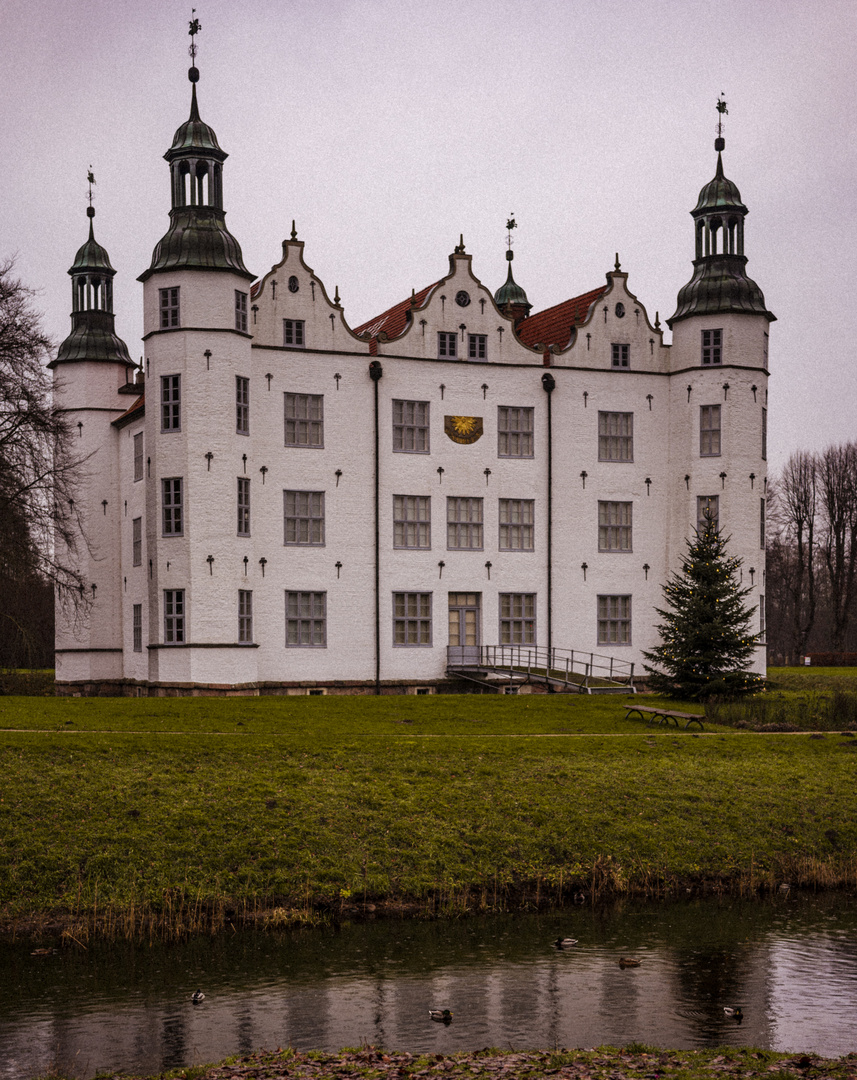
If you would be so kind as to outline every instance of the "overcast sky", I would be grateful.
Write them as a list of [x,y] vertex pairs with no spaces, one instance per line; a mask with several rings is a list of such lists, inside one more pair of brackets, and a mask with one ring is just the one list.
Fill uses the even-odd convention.
[[[223,171],[227,220],[251,271],[261,276],[277,261],[294,217],[309,263],[331,291],[337,284],[352,327],[447,273],[447,257],[463,232],[476,276],[494,291],[505,280],[505,220],[515,213],[515,273],[536,311],[601,285],[618,252],[632,292],[663,321],[674,312],[677,290],[692,276],[693,228],[689,212],[715,168],[716,101],[721,92],[727,100],[725,169],[750,209],[746,230],[748,270],[779,320],[771,327],[770,465],[780,467],[791,450],[857,437],[857,304],[855,300],[855,195],[857,191],[857,3],[853,0],[599,0],[259,0],[254,4],[198,0],[201,114],[230,156]],[[71,287],[66,271],[86,236],[86,173],[95,170],[96,234],[118,271],[114,286],[117,329],[135,359],[141,355],[142,287],[136,280],[168,225],[169,173],[162,156],[189,110],[188,5],[171,0],[1,0],[0,69],[5,74],[0,119],[3,179],[0,207],[0,254],[17,254],[19,275],[38,290],[46,328],[59,342],[70,330]]]

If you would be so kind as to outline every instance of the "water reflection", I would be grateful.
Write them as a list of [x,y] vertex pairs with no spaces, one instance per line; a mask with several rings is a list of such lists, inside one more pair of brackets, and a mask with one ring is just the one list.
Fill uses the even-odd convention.
[[[627,905],[606,913],[580,909],[547,915],[426,924],[381,922],[321,931],[270,935],[254,933],[194,941],[179,947],[92,948],[33,958],[27,946],[0,947],[0,1080],[23,1080],[56,1065],[83,1077],[100,1070],[159,1071],[278,1045],[333,1050],[365,1041],[415,1052],[447,1052],[485,1047],[593,1046],[637,1041],[678,1048],[731,1044],[839,1055],[857,1049],[857,908],[852,897],[792,897],[765,904],[707,901],[668,906]],[[430,1022],[428,1008],[450,1008],[456,1017],[450,1028]],[[550,943],[565,934],[580,939],[577,948],[558,951]],[[742,1006],[746,1017],[740,1025],[723,1012],[725,1006]],[[639,968],[619,968],[621,955],[640,956]],[[197,1007],[189,999],[199,985],[207,999]]]

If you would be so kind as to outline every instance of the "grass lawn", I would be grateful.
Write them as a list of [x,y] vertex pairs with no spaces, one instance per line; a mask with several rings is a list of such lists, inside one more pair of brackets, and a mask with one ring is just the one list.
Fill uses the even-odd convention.
[[130,932],[155,920],[167,934],[264,911],[275,922],[370,902],[407,903],[428,914],[569,900],[577,890],[596,896],[632,891],[658,895],[693,884],[751,889],[787,880],[795,884],[833,885],[857,882],[857,739],[837,734],[769,735],[708,727],[702,736],[623,721],[625,697],[471,696],[99,699],[0,698],[0,920],[9,928],[52,915],[65,919],[78,935],[93,929]]

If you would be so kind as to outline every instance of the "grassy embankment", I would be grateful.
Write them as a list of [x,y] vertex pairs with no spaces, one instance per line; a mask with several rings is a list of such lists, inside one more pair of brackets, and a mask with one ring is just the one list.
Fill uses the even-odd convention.
[[667,896],[689,887],[751,891],[783,882],[821,887],[857,883],[857,739],[836,733],[776,735],[709,726],[702,736],[623,721],[625,698],[440,696],[403,698],[99,699],[0,698],[0,922],[7,932],[53,924],[81,942],[89,933],[178,935],[259,916],[273,924],[362,911],[371,902],[427,915],[561,903],[581,891],[591,900],[627,893]]
[[[407,1080],[412,1077],[442,1076],[454,1080],[491,1076],[513,1077],[517,1080],[631,1080],[635,1077],[662,1080],[812,1080],[853,1080],[857,1073],[857,1053],[830,1060],[813,1055],[787,1054],[743,1048],[683,1051],[665,1050],[634,1043],[625,1048],[603,1047],[592,1050],[559,1049],[530,1052],[488,1050],[447,1055],[398,1053],[369,1046],[329,1054],[318,1051],[298,1052],[292,1050],[264,1051],[212,1065],[191,1067],[160,1074],[157,1080],[255,1080],[260,1076],[270,1080]],[[40,1080],[61,1080],[62,1073],[52,1073]],[[124,1074],[124,1080],[135,1080]]]

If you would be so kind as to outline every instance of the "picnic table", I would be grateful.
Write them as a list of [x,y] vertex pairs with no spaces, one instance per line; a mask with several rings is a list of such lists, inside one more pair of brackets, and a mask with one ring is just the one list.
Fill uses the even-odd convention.
[[685,720],[683,727],[685,731],[693,723],[698,724],[700,730],[704,730],[703,725],[704,714],[697,714],[687,713],[663,707],[654,707],[638,705],[630,705],[627,710],[625,720],[629,719],[636,712],[641,720],[647,719],[643,714],[649,714],[650,718],[648,722],[649,727],[656,723],[669,725],[671,721],[678,729],[680,720]]

